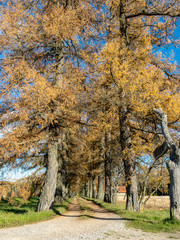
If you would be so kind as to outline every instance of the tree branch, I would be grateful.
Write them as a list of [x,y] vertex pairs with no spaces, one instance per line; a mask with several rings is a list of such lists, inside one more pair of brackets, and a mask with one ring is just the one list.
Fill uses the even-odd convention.
[[157,109],[154,109],[154,111],[159,118],[160,118],[161,122],[162,131],[168,146],[172,148],[173,146],[174,148],[175,144],[169,132],[169,130],[167,124],[167,115],[163,112],[161,108]]
[[166,141],[168,148],[169,146],[171,150],[170,155],[170,160],[175,163],[177,164],[178,163],[179,165],[180,157],[180,151],[176,146],[169,132],[169,130],[167,124],[167,115],[163,112],[161,108],[157,109],[154,109],[154,112],[160,117],[161,121],[161,125],[163,134]]
[[126,16],[126,20],[127,19],[133,18],[141,16],[147,17],[145,16],[149,17],[147,16],[163,16],[161,17],[165,16],[168,16],[173,18],[176,17],[180,17],[180,13],[175,14],[168,12],[166,13],[154,11],[155,12],[149,12],[145,10],[142,10],[144,11],[138,13]]

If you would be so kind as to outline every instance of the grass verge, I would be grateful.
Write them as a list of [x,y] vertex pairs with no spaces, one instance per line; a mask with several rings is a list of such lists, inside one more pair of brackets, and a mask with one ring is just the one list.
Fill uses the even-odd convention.
[[58,215],[60,215],[66,211],[71,200],[72,199],[68,199],[62,202],[63,203],[58,203],[54,205],[53,209],[43,212],[35,212],[38,202],[39,198],[33,198],[29,199],[27,203],[21,205],[21,199],[17,198],[15,200],[15,205],[9,205],[7,201],[3,200],[0,201],[0,228],[15,227],[23,225],[42,221],[49,220],[53,218]]
[[171,233],[180,231],[180,221],[175,220],[171,220],[169,217],[169,211],[167,210],[146,210],[145,209],[143,213],[132,212],[125,210],[125,204],[120,203],[114,204],[107,203],[94,199],[85,198],[88,200],[90,200],[109,211],[113,212],[119,215],[126,220],[127,220],[127,226],[139,229],[142,229],[143,231],[152,232],[171,232]]
[[82,200],[78,198],[78,203],[80,207],[81,213],[80,218],[81,220],[85,220],[91,218],[94,214],[93,210],[87,205],[87,203]]

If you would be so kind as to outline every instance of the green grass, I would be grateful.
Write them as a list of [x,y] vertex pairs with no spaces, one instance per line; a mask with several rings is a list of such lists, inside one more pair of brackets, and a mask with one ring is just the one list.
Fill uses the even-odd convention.
[[94,199],[90,199],[86,198],[88,200],[90,200],[111,212],[114,212],[119,215],[126,220],[127,220],[127,226],[139,229],[142,229],[143,231],[152,232],[171,232],[171,233],[180,231],[180,221],[175,220],[171,220],[169,217],[169,211],[167,210],[146,210],[145,209],[143,213],[132,212],[128,211],[125,210],[125,204],[119,203],[115,204],[111,204],[107,203]]
[[21,201],[23,200],[16,198],[14,202],[16,204],[14,205],[9,205],[7,201],[3,200],[0,201],[0,228],[4,228],[11,227],[20,226],[26,224],[28,224],[51,219],[58,215],[60,215],[66,211],[68,207],[70,200],[66,200],[61,203],[55,204],[55,206],[51,210],[43,212],[35,212],[37,207],[38,202],[39,198],[33,198],[29,199],[27,203],[22,203]]

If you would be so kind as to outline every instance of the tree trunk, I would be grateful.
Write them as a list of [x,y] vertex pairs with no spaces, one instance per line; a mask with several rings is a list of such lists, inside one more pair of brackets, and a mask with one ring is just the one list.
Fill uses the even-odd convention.
[[[123,103],[123,99],[121,99],[121,106],[119,109],[119,115],[120,135],[120,143],[122,155],[122,159],[124,164],[125,173],[127,197],[126,200],[126,210],[135,211],[139,211],[138,196],[138,187],[136,174],[135,167],[135,161],[134,157],[131,152],[131,134],[129,125],[128,114],[128,109],[125,103]],[[122,94],[120,98],[123,98]]]
[[88,182],[86,182],[85,187],[85,197],[88,197],[89,188],[88,187]]
[[111,194],[111,203],[114,204],[116,203],[117,195],[117,185],[119,185],[115,182],[114,178],[115,180],[115,177],[113,173],[112,175],[112,179]]
[[111,203],[111,161],[105,160],[105,188],[104,201],[108,203]]
[[126,185],[127,183],[126,189],[127,193],[126,206],[126,210],[133,211],[139,211],[138,195],[137,180],[136,174],[132,175],[133,174],[129,174],[130,175],[128,178],[127,174],[128,175],[127,173],[126,175]]
[[86,196],[85,191],[86,193],[85,188],[85,184],[82,189],[79,193],[79,195],[83,197]]
[[92,198],[94,198],[95,199],[97,195],[96,184],[96,178],[94,175],[93,180],[92,185],[93,183],[92,190]]
[[92,179],[89,179],[88,181],[89,185],[88,183],[89,189],[89,198],[92,198],[92,194],[93,188],[92,187],[93,183],[92,185]]
[[48,151],[47,168],[44,185],[42,191],[38,205],[37,210],[38,212],[43,211],[49,210],[52,206],[53,207],[55,191],[56,189],[56,183],[58,168],[57,155],[58,157],[57,146],[58,146],[57,142],[53,142],[49,148]]
[[104,135],[101,139],[100,146],[100,160],[101,162],[99,167],[100,171],[100,174],[98,176],[98,184],[97,195],[97,199],[101,200],[99,201],[104,201],[105,184],[105,168],[104,164],[105,156],[105,139]]
[[[104,199],[104,193],[105,183],[104,172],[104,168],[100,174],[99,173],[98,180],[98,188],[97,199],[101,201],[105,200]],[[104,163],[102,163],[102,167],[104,167]]]
[[64,181],[64,175],[63,170],[65,169],[61,168],[61,167],[58,162],[59,168],[58,166],[57,182],[56,190],[55,195],[55,202],[61,202],[65,199],[66,195],[66,187]]
[[168,168],[170,176],[170,186],[169,190],[170,202],[170,217],[173,218],[180,220],[180,164],[176,164],[171,161],[167,164],[168,166]]
[[111,133],[109,130],[109,132],[105,134],[105,147],[106,145],[105,160],[104,166],[105,174],[105,188],[104,201],[108,203],[111,203],[111,185],[112,177],[111,173],[112,169],[111,170],[112,166],[111,151]]
[[67,192],[66,185],[66,156],[65,150],[63,144],[63,143],[65,140],[65,134],[61,134],[61,139],[59,139],[58,144],[58,168],[57,181],[55,197],[55,201],[58,202],[62,202],[66,197]]
[[90,198],[90,180],[88,180],[87,185],[87,197]]
[[[154,109],[154,112],[159,116],[161,120],[161,124],[162,132],[166,141],[167,145],[170,150],[170,160],[167,164],[170,176],[170,187],[169,191],[170,201],[170,217],[175,219],[180,220],[180,143],[178,148],[175,144],[175,143],[171,137],[168,127],[167,116],[162,110],[163,109]],[[161,152],[163,152],[162,147],[157,147],[159,148],[156,148],[155,152],[160,151],[160,153],[155,155],[161,155]]]

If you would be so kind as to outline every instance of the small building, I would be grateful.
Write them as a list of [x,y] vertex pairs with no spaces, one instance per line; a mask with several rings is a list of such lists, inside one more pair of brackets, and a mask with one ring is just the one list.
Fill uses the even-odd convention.
[[117,189],[117,201],[125,201],[126,197],[126,187],[124,186],[118,186]]
[[118,186],[117,189],[117,193],[126,193],[126,187],[124,186]]

